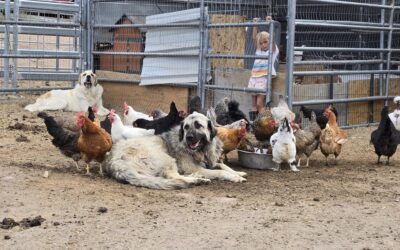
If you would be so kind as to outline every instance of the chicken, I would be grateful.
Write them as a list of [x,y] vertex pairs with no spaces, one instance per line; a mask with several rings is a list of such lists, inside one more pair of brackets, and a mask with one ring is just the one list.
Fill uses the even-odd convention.
[[394,103],[396,104],[396,107],[394,111],[389,114],[389,117],[392,122],[393,125],[397,131],[400,131],[400,96],[396,96],[394,99]]
[[104,129],[107,133],[111,135],[111,123],[108,118],[108,115],[106,115],[106,118],[102,121],[99,120],[95,115],[96,112],[97,114],[97,108],[95,105],[93,108],[91,107],[88,108],[88,116],[89,120],[90,120],[100,127]]
[[314,150],[318,147],[319,143],[319,139],[321,132],[320,126],[316,123],[316,117],[314,112],[312,112],[310,125],[303,130],[297,124],[293,123],[291,124],[294,129],[294,134],[296,139],[296,143],[297,163],[297,167],[301,167],[301,158],[303,154],[307,156],[307,162],[306,166],[309,167],[309,158]]
[[140,137],[151,135],[154,135],[154,129],[150,130],[135,127],[131,126],[126,126],[122,123],[121,119],[118,114],[115,113],[115,110],[111,110],[109,115],[108,116],[109,119],[112,125],[111,126],[111,135],[113,143],[117,143],[119,140],[124,139]]
[[333,153],[335,157],[335,163],[337,163],[337,158],[341,151],[342,145],[346,142],[348,137],[346,132],[340,129],[336,122],[336,117],[333,111],[327,108],[324,115],[328,117],[328,122],[325,128],[321,131],[320,142],[320,148],[322,153],[326,158],[326,165],[328,165],[328,156]]
[[324,109],[311,109],[306,107],[302,105],[300,108],[300,112],[302,112],[304,117],[310,119],[311,119],[311,113],[314,112],[316,116],[316,121],[322,130],[323,129],[324,129],[328,121],[328,119],[324,114],[325,110],[328,109],[329,109],[334,112],[335,116],[338,117],[338,113],[335,107],[331,104]]
[[86,172],[89,176],[90,172],[89,168],[89,164],[93,159],[100,163],[100,174],[103,175],[102,167],[102,163],[107,152],[111,151],[112,144],[112,140],[110,135],[103,129],[96,125],[85,116],[85,113],[81,112],[77,114],[77,124],[81,130],[79,138],[77,144],[81,157],[86,163]]
[[228,112],[228,103],[230,102],[230,98],[226,96],[225,97],[218,101],[216,105],[214,110],[215,110],[216,117],[221,116]]
[[77,162],[79,161],[80,157],[80,152],[78,147],[78,143],[80,132],[78,131],[72,131],[67,128],[65,128],[56,121],[55,117],[51,116],[44,112],[40,112],[36,115],[43,119],[47,129],[48,133],[53,137],[52,144],[59,149],[62,154],[68,157],[73,159],[77,169],[80,170],[79,166]]
[[236,121],[243,119],[245,119],[247,123],[246,128],[248,131],[249,129],[249,122],[245,114],[239,109],[239,105],[241,105],[236,101],[234,100],[230,100],[228,104],[228,112],[227,112],[221,114],[217,114],[217,117],[216,122],[221,125],[225,125],[230,124]]
[[180,124],[180,122],[184,119],[186,115],[184,111],[178,111],[174,102],[171,102],[170,106],[170,110],[167,116],[151,121],[144,119],[137,119],[134,123],[134,127],[136,127],[146,129],[154,129],[156,135],[163,133],[168,131],[173,127]]
[[258,147],[262,153],[262,149],[266,146],[266,142],[269,142],[270,138],[273,134],[275,132],[277,123],[276,122],[271,113],[268,107],[263,107],[254,121],[252,126],[255,137],[258,142]]
[[400,132],[395,129],[388,115],[388,107],[384,106],[381,112],[381,119],[378,128],[371,133],[371,138],[370,142],[374,145],[375,152],[378,157],[377,164],[380,164],[380,159],[382,155],[387,157],[386,165],[389,165],[389,160],[392,155],[396,152],[398,144],[400,143],[399,136]]
[[153,120],[153,117],[150,116],[141,112],[136,111],[130,106],[129,106],[125,101],[123,105],[124,113],[124,117],[123,115],[124,121],[124,125],[131,126],[133,126],[133,122],[140,118],[148,120]]
[[278,164],[278,169],[280,169],[280,165],[285,162],[288,163],[292,171],[299,171],[294,163],[295,163],[296,159],[296,139],[293,133],[293,130],[290,125],[288,118],[285,117],[280,123],[279,127],[277,132],[272,135],[270,139],[270,143],[272,147],[272,157],[273,155],[272,161]]
[[289,123],[294,121],[296,118],[296,114],[290,110],[286,102],[284,97],[281,94],[279,97],[279,102],[277,106],[278,107],[275,107],[271,108],[271,112],[272,116],[276,121],[277,123],[281,121],[285,118],[287,118],[289,122]]
[[149,116],[150,116],[154,119],[153,120],[161,118],[167,116],[168,114],[164,112],[160,109],[156,109],[152,111],[151,112]]
[[255,147],[254,149],[253,143],[247,138],[245,137],[241,139],[237,147],[238,150],[240,150],[248,152],[255,152]]
[[189,104],[188,113],[191,114],[194,112],[202,113],[202,114],[206,115],[207,111],[203,109],[202,110],[201,104],[201,100],[199,96],[195,96],[190,99]]
[[227,155],[230,151],[235,150],[240,142],[245,136],[247,132],[246,128],[246,124],[243,122],[240,128],[232,128],[216,127],[217,135],[221,140],[223,143],[223,153],[225,157],[225,161],[227,162]]

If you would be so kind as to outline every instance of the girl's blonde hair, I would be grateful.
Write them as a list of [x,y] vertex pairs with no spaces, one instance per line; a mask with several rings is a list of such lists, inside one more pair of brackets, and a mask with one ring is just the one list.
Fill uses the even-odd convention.
[[269,40],[269,36],[270,36],[268,32],[264,31],[260,32],[259,32],[256,37],[257,47],[259,49],[260,49],[262,42],[263,39],[266,38]]

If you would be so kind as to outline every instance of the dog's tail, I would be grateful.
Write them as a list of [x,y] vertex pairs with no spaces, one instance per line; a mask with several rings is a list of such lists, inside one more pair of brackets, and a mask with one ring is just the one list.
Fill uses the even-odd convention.
[[29,111],[32,112],[39,111],[38,107],[36,103],[32,103],[34,104],[30,104],[26,106],[25,107],[24,109]]
[[113,166],[112,168],[108,168],[108,173],[113,177],[119,181],[124,183],[131,184],[131,185],[144,187],[152,189],[161,189],[165,190],[178,189],[187,188],[189,185],[189,183],[179,179],[169,179],[161,177],[154,176],[142,174],[136,172],[129,168],[125,168],[121,169],[117,167]]

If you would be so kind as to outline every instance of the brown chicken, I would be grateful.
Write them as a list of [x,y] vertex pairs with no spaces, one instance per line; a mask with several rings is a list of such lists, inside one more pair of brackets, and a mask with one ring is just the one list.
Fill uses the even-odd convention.
[[238,150],[240,150],[248,152],[255,152],[255,149],[252,143],[248,138],[244,137],[239,143],[237,147]]
[[271,113],[269,108],[267,107],[263,107],[260,111],[256,119],[254,120],[253,125],[253,131],[256,139],[259,143],[258,142],[258,147],[262,152],[262,148],[265,148],[265,143],[269,143],[270,138],[276,130],[276,126],[277,124]]
[[224,145],[223,148],[223,153],[225,157],[225,161],[227,161],[227,154],[231,151],[236,149],[243,137],[244,138],[245,137],[247,132],[246,127],[246,123],[242,123],[241,127],[239,128],[234,128],[216,127],[217,132],[217,136],[220,138]]
[[86,163],[86,168],[87,174],[90,174],[89,167],[89,163],[93,160],[97,160],[100,164],[100,174],[103,174],[101,164],[104,159],[106,153],[111,150],[112,144],[112,140],[110,135],[103,129],[96,125],[90,120],[85,115],[85,113],[81,112],[77,114],[77,124],[81,131],[78,141],[78,148],[80,152],[82,158]]
[[316,121],[316,116],[314,112],[312,112],[309,126],[304,129],[300,129],[300,127],[296,124],[292,123],[292,127],[294,128],[294,134],[296,138],[296,151],[297,163],[297,167],[301,167],[301,158],[303,154],[307,156],[307,161],[306,166],[309,167],[309,158],[314,150],[318,148],[319,142],[319,138],[321,133],[321,129]]
[[346,142],[348,137],[346,132],[340,129],[336,121],[336,117],[334,113],[330,109],[326,109],[324,115],[328,118],[328,122],[325,128],[321,131],[320,142],[320,148],[322,153],[326,158],[326,165],[328,165],[328,156],[333,153],[335,157],[335,164],[337,164],[337,158],[341,151],[342,145]]

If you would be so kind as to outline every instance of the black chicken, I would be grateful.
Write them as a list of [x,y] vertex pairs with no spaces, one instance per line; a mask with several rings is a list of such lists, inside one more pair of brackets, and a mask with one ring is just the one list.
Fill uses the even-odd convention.
[[48,133],[53,137],[52,144],[60,150],[62,154],[73,159],[75,163],[78,170],[79,170],[78,162],[80,158],[80,152],[78,148],[78,143],[80,132],[75,132],[62,127],[56,121],[53,117],[44,112],[39,112],[37,116],[44,120]]
[[324,114],[324,113],[326,109],[330,109],[335,115],[337,117],[338,117],[338,113],[335,107],[331,104],[325,109],[314,109],[308,108],[302,105],[300,108],[300,110],[305,118],[311,119],[311,115],[313,111],[314,112],[316,116],[316,120],[321,129],[323,129],[325,128],[328,121],[328,119]]
[[151,121],[144,119],[138,119],[134,122],[134,126],[137,127],[147,129],[155,129],[155,135],[160,134],[168,131],[173,127],[180,124],[180,122],[184,119],[186,115],[184,111],[178,111],[174,102],[171,102],[170,106],[170,110],[167,116]]
[[244,119],[245,119],[247,123],[246,128],[248,131],[250,128],[250,124],[245,114],[239,109],[239,105],[240,105],[237,101],[233,100],[232,100],[228,102],[228,111],[224,113],[218,114],[216,120],[218,124],[223,125],[227,125],[239,120]]
[[399,133],[394,127],[391,121],[388,116],[389,111],[387,106],[384,106],[381,112],[381,120],[379,124],[378,128],[371,133],[371,138],[370,143],[374,144],[375,152],[378,156],[377,164],[380,164],[380,159],[382,155],[387,157],[386,163],[388,166],[390,157],[396,152],[397,146],[400,142]]
[[188,110],[189,114],[191,114],[196,111],[196,112],[201,113],[205,115],[207,114],[207,111],[201,108],[201,100],[199,96],[195,96],[189,100],[189,106]]
[[[111,135],[111,122],[109,118],[108,117],[108,113],[106,117],[103,121],[100,121],[100,127],[104,129],[107,133]],[[95,112],[97,112],[97,109],[93,110],[93,108],[89,106],[88,109],[88,118],[93,122],[94,122],[96,117],[95,116]]]

